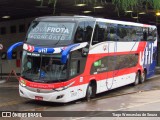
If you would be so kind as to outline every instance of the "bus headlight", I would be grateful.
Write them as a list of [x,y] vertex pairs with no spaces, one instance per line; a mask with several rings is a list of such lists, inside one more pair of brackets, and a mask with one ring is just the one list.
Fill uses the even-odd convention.
[[22,80],[18,83],[23,87],[27,86],[26,85],[26,82],[23,80]]

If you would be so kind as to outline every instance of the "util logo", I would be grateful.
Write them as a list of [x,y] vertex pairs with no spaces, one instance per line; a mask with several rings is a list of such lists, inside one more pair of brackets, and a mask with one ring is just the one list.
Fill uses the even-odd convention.
[[146,46],[145,50],[140,52],[140,57],[139,55],[140,59],[139,58],[140,62],[139,60],[140,65],[148,65],[152,63],[153,61],[153,43],[149,43],[151,44],[148,44],[148,46]]
[[47,53],[47,48],[42,48],[37,51],[40,53]]

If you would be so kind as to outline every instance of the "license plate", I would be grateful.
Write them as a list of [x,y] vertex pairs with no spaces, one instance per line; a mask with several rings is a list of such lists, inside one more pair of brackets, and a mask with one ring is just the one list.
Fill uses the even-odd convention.
[[35,100],[43,100],[43,97],[39,96],[35,96]]

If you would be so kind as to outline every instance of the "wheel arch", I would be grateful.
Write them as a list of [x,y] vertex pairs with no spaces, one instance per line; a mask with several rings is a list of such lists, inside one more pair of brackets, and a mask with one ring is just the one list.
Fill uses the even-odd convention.
[[96,95],[97,89],[97,81],[95,79],[91,79],[93,80],[90,80],[89,84],[93,86],[94,86],[94,91]]

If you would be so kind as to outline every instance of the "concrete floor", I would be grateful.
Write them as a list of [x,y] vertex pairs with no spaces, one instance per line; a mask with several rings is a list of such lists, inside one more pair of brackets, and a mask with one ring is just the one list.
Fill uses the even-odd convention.
[[[61,111],[62,117],[54,117],[54,119],[55,120],[77,120],[81,119],[100,120],[106,118],[106,112],[105,113],[101,112],[93,112],[95,111],[160,111],[160,74],[157,74],[152,78],[148,80],[143,84],[139,84],[139,85],[134,87],[130,85],[123,87],[97,95],[94,99],[88,102],[84,100],[80,100],[65,104],[60,104],[49,102],[44,102],[31,100],[29,99],[21,98],[18,93],[18,82],[14,80],[9,80],[8,82],[2,83],[0,85],[0,111]],[[160,117],[109,117],[106,119],[117,120],[134,120],[138,118],[138,120],[160,120]],[[78,117],[72,117],[70,116],[74,116],[72,111],[94,111],[92,112],[88,112],[88,114],[86,117],[82,116]],[[71,111],[68,113],[70,117],[63,117],[63,111]],[[23,120],[30,120],[30,118],[16,118],[16,120],[18,119]],[[41,118],[35,118],[35,120],[41,120]],[[96,116],[100,116],[98,117],[91,117],[92,115]],[[49,117],[51,118],[45,118],[48,119],[53,119],[53,118]]]

